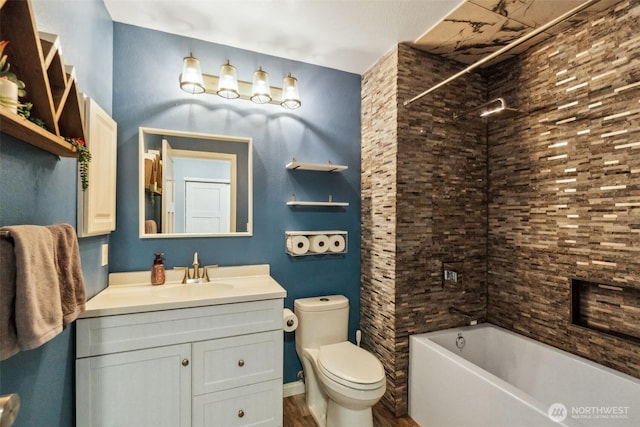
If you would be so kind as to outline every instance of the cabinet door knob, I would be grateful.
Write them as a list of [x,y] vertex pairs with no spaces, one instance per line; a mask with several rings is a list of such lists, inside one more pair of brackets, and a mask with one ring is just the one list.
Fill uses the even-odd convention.
[[238,417],[240,418],[244,417],[245,414],[243,410],[241,408],[238,412]]
[[238,362],[238,366],[241,367],[243,367],[245,363],[243,359],[240,359]]
[[182,360],[182,365],[185,366],[185,367],[189,365],[189,360],[185,358],[185,359]]

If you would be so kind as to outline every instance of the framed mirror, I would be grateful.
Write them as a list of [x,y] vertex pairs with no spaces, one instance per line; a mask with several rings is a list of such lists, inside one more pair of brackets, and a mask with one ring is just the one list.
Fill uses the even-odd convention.
[[252,139],[248,138],[194,133],[141,127],[139,133],[139,229],[141,238],[215,237],[252,236]]

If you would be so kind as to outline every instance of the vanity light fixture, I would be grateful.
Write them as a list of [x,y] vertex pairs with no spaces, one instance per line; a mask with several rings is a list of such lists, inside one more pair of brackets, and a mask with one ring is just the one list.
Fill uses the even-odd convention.
[[229,60],[227,60],[227,63],[221,66],[220,75],[219,77],[217,94],[222,97],[228,99],[235,99],[239,97],[237,75],[235,67],[231,65]]
[[287,77],[284,78],[283,85],[283,95],[281,103],[281,106],[288,109],[295,109],[300,107],[301,103],[299,98],[299,94],[297,82],[297,79],[291,76],[290,72]]
[[226,99],[240,99],[249,100],[258,104],[278,104],[287,109],[295,109],[301,106],[297,79],[289,74],[283,79],[283,88],[273,87],[269,85],[268,73],[260,67],[254,73],[253,82],[249,82],[238,80],[236,69],[229,61],[222,65],[219,76],[205,74],[201,72],[199,61],[192,54],[184,58],[183,71],[180,77],[180,88],[189,94],[198,94],[203,93],[216,94]]
[[271,92],[268,79],[268,73],[264,71],[259,66],[259,69],[255,71],[253,79],[252,92],[250,100],[256,103],[261,104],[268,103],[272,101]]
[[181,90],[193,94],[199,94],[205,92],[203,77],[200,66],[199,60],[197,59],[190,52],[189,56],[184,58],[182,72],[179,78]]

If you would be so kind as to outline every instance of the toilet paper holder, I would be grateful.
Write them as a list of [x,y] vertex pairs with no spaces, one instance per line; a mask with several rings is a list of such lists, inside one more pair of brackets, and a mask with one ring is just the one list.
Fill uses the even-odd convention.
[[[339,230],[330,230],[326,231],[285,231],[285,250],[288,255],[295,257],[311,255],[337,255],[347,253],[348,245],[348,232]],[[293,236],[303,236],[312,242],[322,236],[327,236],[326,243],[324,239],[318,241],[327,247],[323,249],[319,249],[314,251],[313,244],[304,253],[294,252],[291,243]]]

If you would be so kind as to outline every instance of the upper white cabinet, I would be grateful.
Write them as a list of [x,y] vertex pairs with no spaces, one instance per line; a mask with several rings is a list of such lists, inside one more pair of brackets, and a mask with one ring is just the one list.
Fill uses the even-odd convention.
[[78,202],[79,206],[78,213],[78,233],[80,237],[108,234],[116,228],[116,170],[117,148],[117,124],[93,99],[85,97],[85,117],[87,138],[86,143],[92,158],[89,166],[88,177],[89,187],[84,191],[79,187]]

